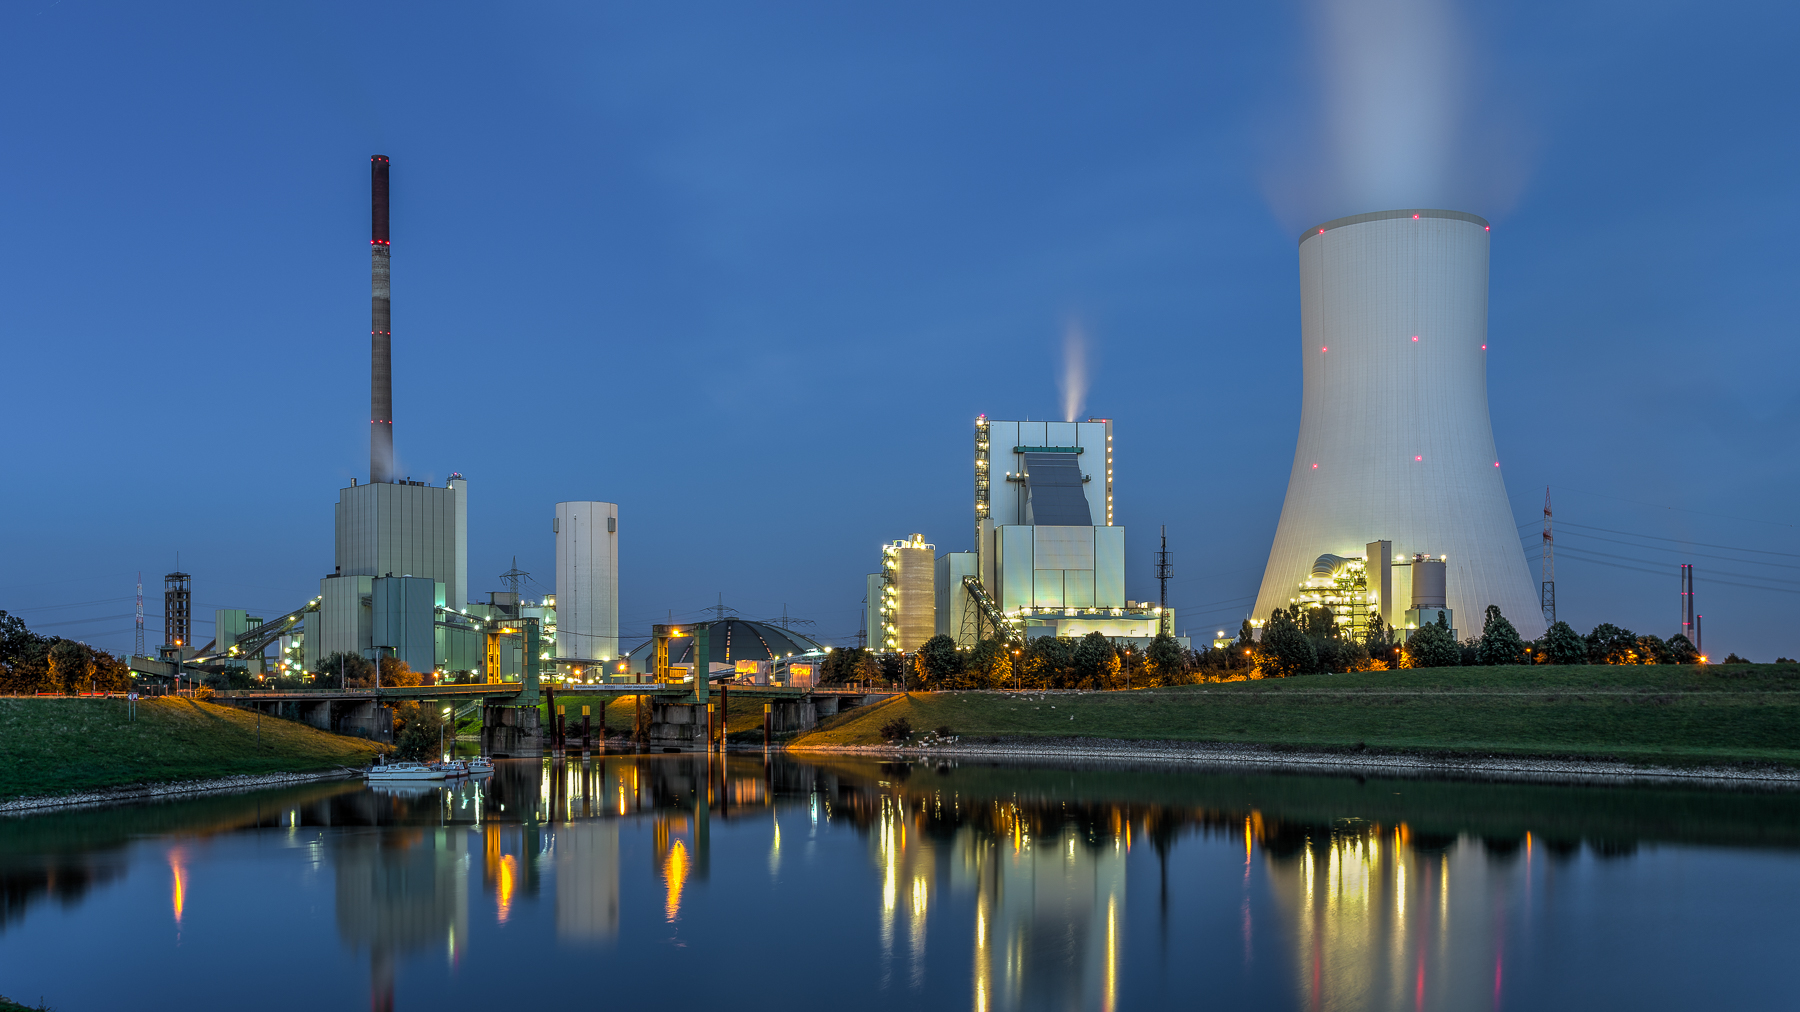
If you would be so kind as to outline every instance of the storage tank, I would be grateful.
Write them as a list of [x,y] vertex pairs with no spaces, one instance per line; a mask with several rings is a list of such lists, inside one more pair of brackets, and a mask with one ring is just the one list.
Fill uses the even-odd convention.
[[[1510,508],[1489,419],[1486,382],[1489,225],[1476,215],[1450,210],[1408,209],[1355,215],[1315,226],[1300,237],[1302,417],[1287,493],[1254,614],[1260,620],[1295,597],[1321,553],[1361,556],[1370,542],[1389,541],[1398,557],[1423,552],[1448,556],[1439,585],[1454,613],[1477,616],[1494,603],[1527,639],[1541,634],[1544,625]],[[1409,601],[1380,601],[1378,610],[1390,626],[1402,620]]]

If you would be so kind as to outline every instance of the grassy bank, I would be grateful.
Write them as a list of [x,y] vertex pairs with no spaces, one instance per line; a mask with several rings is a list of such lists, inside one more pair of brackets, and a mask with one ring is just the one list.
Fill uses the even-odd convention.
[[851,711],[792,743],[798,746],[880,743],[879,726],[904,715],[917,733],[946,726],[967,740],[974,738],[1084,737],[1149,741],[1164,740],[1339,749],[1583,757],[1669,763],[1770,762],[1800,766],[1800,665],[1714,665],[1710,666],[1559,666],[1415,669],[1189,686],[1169,689],[1080,694],[987,692],[914,694],[868,715]]
[[0,800],[27,795],[47,795],[150,782],[316,770],[365,765],[377,746],[362,740],[326,733],[299,723],[263,716],[259,744],[256,714],[234,708],[170,698],[140,700],[135,723],[128,720],[124,700],[55,698],[0,698]]

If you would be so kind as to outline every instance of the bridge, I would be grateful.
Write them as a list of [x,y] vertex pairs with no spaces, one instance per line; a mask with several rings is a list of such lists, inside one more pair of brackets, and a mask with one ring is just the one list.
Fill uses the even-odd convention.
[[[724,708],[729,696],[741,694],[766,704],[767,728],[775,734],[813,729],[822,718],[885,699],[893,693],[856,689],[805,689],[721,683],[697,689],[692,683],[545,684],[541,688],[526,681],[328,690],[240,690],[215,692],[209,700],[300,722],[325,731],[390,742],[394,706],[404,702],[466,702],[482,706],[482,752],[499,757],[539,756],[563,750],[567,740],[565,726],[555,719],[563,696],[592,701],[636,696],[640,702],[633,734],[644,747],[660,751],[696,751],[724,748]],[[539,705],[549,701],[550,722],[545,726]],[[715,691],[719,697],[716,711],[710,697]]]

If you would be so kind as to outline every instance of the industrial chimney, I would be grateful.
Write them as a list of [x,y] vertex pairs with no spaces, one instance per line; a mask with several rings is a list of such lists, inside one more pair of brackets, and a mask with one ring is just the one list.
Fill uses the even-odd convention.
[[[1408,209],[1355,215],[1317,225],[1299,237],[1303,381],[1300,432],[1286,497],[1254,615],[1262,619],[1296,599],[1320,553],[1360,556],[1371,543],[1390,540],[1395,556],[1427,555],[1437,560],[1394,575],[1438,607],[1451,607],[1457,624],[1479,631],[1487,605],[1497,605],[1528,640],[1545,627],[1511,513],[1489,419],[1486,375],[1489,254],[1489,223],[1475,215],[1448,210]],[[1387,600],[1369,602],[1390,626],[1402,624],[1410,595],[1392,585]],[[1370,548],[1370,589],[1380,596],[1377,553]]]
[[377,154],[371,158],[371,202],[372,218],[371,263],[372,274],[371,323],[371,416],[370,483],[388,483],[394,481],[391,339],[390,249],[389,232],[389,157]]

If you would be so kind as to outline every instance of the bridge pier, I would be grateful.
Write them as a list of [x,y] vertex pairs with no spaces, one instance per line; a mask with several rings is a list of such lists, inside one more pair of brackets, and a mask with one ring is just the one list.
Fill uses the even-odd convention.
[[671,700],[652,696],[649,702],[651,710],[647,744],[651,747],[670,747],[686,749],[704,749],[706,742],[706,723],[707,717],[705,705],[696,703],[689,699]]
[[339,726],[338,733],[362,737],[372,740],[385,742],[391,740],[392,718],[389,708],[381,705],[374,699],[348,701],[338,721]]
[[484,705],[481,744],[483,754],[500,758],[539,757],[544,756],[545,736],[539,708],[488,703]]

